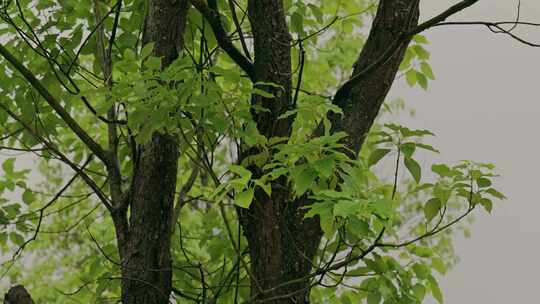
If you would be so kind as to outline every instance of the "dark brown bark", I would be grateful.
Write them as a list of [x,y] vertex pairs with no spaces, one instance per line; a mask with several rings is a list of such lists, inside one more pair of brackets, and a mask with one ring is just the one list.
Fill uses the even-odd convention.
[[6,304],[34,304],[34,302],[27,290],[21,285],[18,285],[11,287],[9,291],[5,294],[3,303]]
[[[294,201],[285,179],[274,182],[272,186],[272,194],[270,198],[262,191],[257,192],[255,199],[249,210],[238,209],[242,225],[249,244],[251,261],[252,279],[252,296],[267,303],[306,303],[309,292],[307,279],[277,288],[280,284],[306,276],[311,271],[311,263],[320,239],[321,233],[317,219],[303,220],[303,209],[299,209],[303,201]],[[274,98],[267,98],[254,95],[251,103],[264,107],[270,111],[252,112],[260,133],[268,138],[290,136],[292,119],[278,119],[279,116],[292,108],[291,39],[285,19],[285,14],[281,0],[250,0],[248,4],[248,12],[254,38],[254,61],[255,81],[260,82],[270,82],[279,86],[258,85],[259,88],[273,94]],[[258,153],[256,148],[244,154],[240,159]],[[257,168],[250,168],[256,176],[262,174]]]
[[[173,136],[159,133],[154,133],[150,142],[140,147],[140,153],[134,175],[130,196],[130,211],[129,228],[125,242],[120,250],[122,261],[122,304],[164,304],[169,302],[172,286],[172,267],[170,253],[171,242],[170,236],[173,205],[177,179],[177,163],[179,154],[177,141]],[[155,42],[153,55],[162,58],[162,68],[170,65],[178,56],[183,44],[182,36],[184,31],[188,6],[186,0],[154,0],[148,2],[148,13],[146,18],[143,39],[143,44]]]
[[[344,116],[332,115],[333,132],[344,131],[349,135],[346,141],[348,147],[356,153],[360,150],[366,135],[373,124],[392,84],[411,38],[402,36],[417,26],[419,14],[418,0],[384,0],[381,1],[368,38],[355,64],[351,78],[359,77],[351,86],[345,89],[340,89],[336,95],[334,102],[343,110]],[[399,46],[390,58],[381,62],[379,61],[396,42]],[[368,73],[364,73],[368,67],[372,67],[375,62],[374,69],[370,68]]]

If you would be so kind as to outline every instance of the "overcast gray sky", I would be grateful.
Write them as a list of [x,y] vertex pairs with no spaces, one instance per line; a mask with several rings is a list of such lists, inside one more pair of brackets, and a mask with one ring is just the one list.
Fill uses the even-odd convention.
[[[456,243],[456,249],[462,260],[441,282],[447,304],[479,303],[484,304],[538,303],[540,282],[540,228],[538,196],[540,164],[538,158],[540,154],[540,109],[539,96],[540,48],[526,47],[501,35],[496,35],[480,27],[445,27],[429,31],[427,35],[430,41],[431,63],[437,77],[426,93],[418,88],[408,88],[402,79],[392,90],[391,97],[405,97],[407,105],[417,109],[416,117],[406,120],[409,126],[431,129],[438,135],[433,141],[443,154],[428,160],[451,162],[463,159],[468,159],[495,163],[501,176],[497,183],[510,200],[495,205],[492,215],[487,216],[480,213],[472,227],[472,237],[468,239],[459,238]],[[482,0],[472,8],[457,16],[453,20],[509,21],[515,18],[517,0]],[[522,20],[540,22],[540,0],[522,0]],[[456,1],[424,0],[422,15],[424,19],[435,14]],[[527,31],[523,30],[518,32],[540,43],[540,29]]]

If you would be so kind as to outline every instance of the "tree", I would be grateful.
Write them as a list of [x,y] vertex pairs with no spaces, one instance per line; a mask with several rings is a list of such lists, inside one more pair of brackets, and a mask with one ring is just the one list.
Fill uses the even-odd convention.
[[[432,27],[451,24],[445,20],[479,1],[464,0],[419,24],[419,0],[341,1],[217,0],[35,1],[3,1],[2,6],[2,97],[0,101],[1,149],[31,153],[39,161],[42,183],[31,182],[28,169],[19,169],[13,157],[3,161],[0,192],[17,198],[0,200],[0,238],[3,248],[17,248],[4,266],[13,279],[25,280],[35,298],[48,303],[85,302],[121,299],[122,303],[185,303],[320,303],[324,302],[421,303],[429,292],[441,303],[443,299],[432,269],[442,273],[454,263],[450,232],[479,205],[491,212],[492,198],[505,199],[491,184],[493,165],[473,162],[431,166],[436,179],[423,183],[421,167],[413,157],[418,150],[439,152],[423,141],[431,132],[375,122],[398,71],[402,71],[410,85],[425,88],[434,77],[428,62],[427,40],[420,34]],[[373,168],[381,159],[394,156],[390,177]],[[30,274],[25,267],[13,267],[24,251],[34,253]],[[475,22],[529,44],[499,23]],[[64,296],[39,288],[44,278]],[[362,30],[369,19],[372,23],[366,39]],[[412,178],[399,178],[402,165]]]

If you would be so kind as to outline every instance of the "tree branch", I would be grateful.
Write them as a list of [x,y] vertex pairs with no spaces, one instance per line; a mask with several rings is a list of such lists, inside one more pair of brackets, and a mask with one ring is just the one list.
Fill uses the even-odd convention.
[[477,3],[480,0],[464,0],[452,6],[438,15],[416,26],[418,18],[418,0],[383,1],[380,4],[368,39],[356,63],[352,77],[341,86],[334,95],[333,102],[343,110],[343,118],[337,114],[329,114],[332,123],[333,131],[346,131],[349,136],[346,140],[346,146],[356,153],[360,150],[364,139],[374,121],[385,98],[392,84],[406,49],[412,37],[417,34],[435,26],[449,17]]
[[197,8],[197,9],[210,24],[220,47],[233,59],[248,76],[252,81],[256,81],[253,63],[240,52],[234,45],[230,39],[221,22],[219,13],[217,10],[213,9],[203,0],[189,0],[191,4]]
[[229,6],[231,13],[232,18],[236,28],[243,51],[248,60],[252,60],[250,54],[249,50],[246,43],[242,28],[241,29],[241,24],[239,21],[236,13],[235,4],[233,0],[228,0]]
[[85,172],[74,163],[54,145],[41,136],[39,134],[37,131],[25,122],[18,116],[8,108],[0,102],[0,108],[4,110],[11,118],[15,120],[20,124],[31,134],[48,149],[50,150],[52,154],[57,155],[61,161],[67,165],[81,177],[89,187],[93,190],[96,195],[109,211],[113,212],[114,210],[107,197],[101,190],[94,180],[88,176]]
[[[79,176],[79,174],[77,171],[73,176],[45,205],[38,210],[39,214],[38,221],[36,228],[32,237],[25,241],[17,250],[13,255],[12,258],[13,261],[20,255],[28,244],[33,241],[37,239],[41,226],[44,216],[44,211],[48,208],[53,204],[61,197],[63,193],[69,189],[69,188],[75,181]],[[92,159],[92,155],[90,155],[80,169],[81,173],[85,168],[89,163],[90,163]]]
[[386,50],[378,59],[358,73],[342,85],[337,91],[334,97],[334,100],[339,100],[345,97],[356,84],[367,76],[381,65],[385,63],[397,50],[401,45],[413,36],[422,32],[432,27],[436,26],[441,22],[445,20],[449,17],[471,6],[480,0],[463,0],[463,1],[451,7],[438,15],[408,31],[402,33]]
[[448,25],[479,25],[487,27],[491,32],[500,34],[504,34],[509,36],[515,40],[525,45],[533,47],[540,47],[540,43],[534,43],[527,40],[513,33],[512,34],[512,30],[504,29],[501,25],[510,25],[510,24],[514,26],[521,25],[540,27],[540,23],[522,22],[519,21],[515,22],[497,22],[475,21],[467,21],[463,22],[443,22],[433,25],[433,27],[443,26]]

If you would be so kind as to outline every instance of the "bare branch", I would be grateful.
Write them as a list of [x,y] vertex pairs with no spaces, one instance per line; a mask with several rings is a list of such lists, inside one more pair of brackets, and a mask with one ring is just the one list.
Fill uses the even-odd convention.
[[18,116],[8,108],[0,102],[0,108],[4,110],[9,116],[15,120],[27,130],[33,136],[55,155],[57,155],[61,161],[67,165],[74,171],[79,174],[86,183],[94,192],[100,200],[110,212],[114,211],[111,204],[110,204],[109,200],[92,178],[85,173],[81,168],[74,163],[53,144],[44,138],[33,128],[25,122]]
[[181,189],[178,195],[177,202],[174,208],[173,212],[173,216],[171,222],[171,234],[173,233],[176,226],[175,224],[178,220],[182,207],[188,202],[184,199],[193,186],[196,180],[199,175],[199,168],[197,165],[193,165],[192,171],[188,179]]
[[203,0],[190,0],[190,1],[210,24],[220,46],[240,67],[248,76],[252,81],[256,81],[253,63],[240,52],[234,45],[222,25],[219,12],[217,10],[213,9]]
[[[56,193],[54,197],[47,202],[44,206],[39,209],[39,216],[37,225],[35,230],[33,236],[24,242],[17,250],[13,255],[12,260],[14,261],[23,251],[28,244],[33,241],[36,240],[39,233],[44,215],[45,210],[53,204],[61,197],[63,193],[69,189],[69,188],[75,181],[79,176],[79,174],[77,171],[74,176]],[[83,171],[86,166],[91,162],[93,156],[90,156],[82,166],[80,170]]]
[[[518,25],[522,25],[540,27],[540,23],[523,22],[519,21],[515,22],[497,22],[475,21],[466,21],[464,22],[442,22],[434,25],[433,27],[452,25],[479,25],[484,26],[494,33],[500,34],[504,34],[509,36],[515,40],[525,45],[532,47],[540,47],[540,43],[534,43],[527,40],[513,33],[513,29]],[[512,29],[504,29],[502,26],[505,25],[512,25]]]

